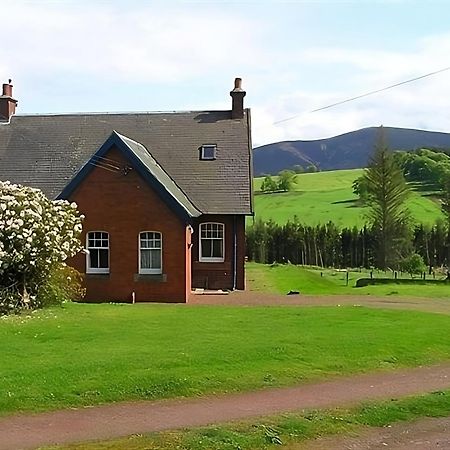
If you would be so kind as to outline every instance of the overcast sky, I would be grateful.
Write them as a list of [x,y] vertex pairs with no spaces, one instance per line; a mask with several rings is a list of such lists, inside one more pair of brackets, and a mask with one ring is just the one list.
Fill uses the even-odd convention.
[[[368,126],[394,126],[450,132],[450,71],[372,96],[321,112],[309,113],[313,109],[449,66],[450,62],[450,2],[446,1],[245,1],[99,1],[40,1],[0,0],[2,40],[0,47],[0,80],[13,79],[14,95],[19,101],[17,113],[23,113],[229,109],[234,77],[241,76],[247,93],[246,103],[252,110],[253,140],[255,146],[282,140],[323,138]],[[297,115],[296,119],[278,124],[273,122]]]

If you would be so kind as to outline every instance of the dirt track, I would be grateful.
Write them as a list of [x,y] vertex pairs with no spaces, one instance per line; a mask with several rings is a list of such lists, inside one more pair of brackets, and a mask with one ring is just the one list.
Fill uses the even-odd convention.
[[195,399],[148,402],[121,403],[89,408],[65,410],[35,415],[19,415],[0,419],[0,450],[34,449],[40,446],[110,438],[140,433],[206,425],[251,417],[305,409],[324,408],[356,404],[362,401],[397,397],[450,388],[450,363],[442,365],[405,370],[389,373],[382,373],[353,376],[320,383],[308,384],[295,387],[259,391],[247,393]]
[[418,297],[414,298],[397,296],[387,297],[378,297],[367,295],[356,295],[348,296],[336,295],[330,296],[292,295],[269,294],[252,291],[236,291],[227,295],[191,295],[188,305],[218,305],[261,306],[325,306],[348,305],[357,305],[369,307],[391,309],[404,309],[431,312],[445,314],[450,314],[450,287],[449,289],[449,297],[436,299]]

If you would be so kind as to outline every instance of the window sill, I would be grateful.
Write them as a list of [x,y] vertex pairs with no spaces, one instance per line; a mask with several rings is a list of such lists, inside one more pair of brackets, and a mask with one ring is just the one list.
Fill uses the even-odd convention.
[[163,283],[167,282],[167,274],[134,274],[134,281],[137,282],[163,282]]
[[88,279],[106,279],[110,277],[110,273],[108,271],[107,273],[103,272],[87,272],[84,276]]
[[110,268],[86,268],[86,274],[91,274],[96,275],[100,274],[101,275],[108,275],[110,272]]

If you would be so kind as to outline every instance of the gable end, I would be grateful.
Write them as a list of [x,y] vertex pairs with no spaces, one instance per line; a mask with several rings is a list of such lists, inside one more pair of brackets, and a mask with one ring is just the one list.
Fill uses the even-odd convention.
[[[162,199],[176,214],[184,223],[190,223],[192,218],[200,216],[201,213],[161,167],[146,149],[140,144],[114,131],[104,143],[91,157],[82,167],[56,198],[59,199],[68,199],[86,177],[94,168],[99,160],[104,157],[109,150],[114,147],[118,149],[123,155],[130,162],[140,175],[157,193]],[[141,160],[143,155],[147,161]],[[137,153],[141,152],[141,157]]]

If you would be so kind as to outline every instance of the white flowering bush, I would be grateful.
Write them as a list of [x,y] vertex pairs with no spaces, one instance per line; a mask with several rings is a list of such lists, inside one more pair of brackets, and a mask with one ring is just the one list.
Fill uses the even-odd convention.
[[7,182],[0,182],[0,314],[27,308],[36,308],[45,305],[45,287],[52,278],[52,273],[60,271],[62,265],[66,259],[73,256],[82,249],[79,238],[82,228],[82,222],[83,216],[79,214],[76,204],[63,200],[51,201],[40,190]]

